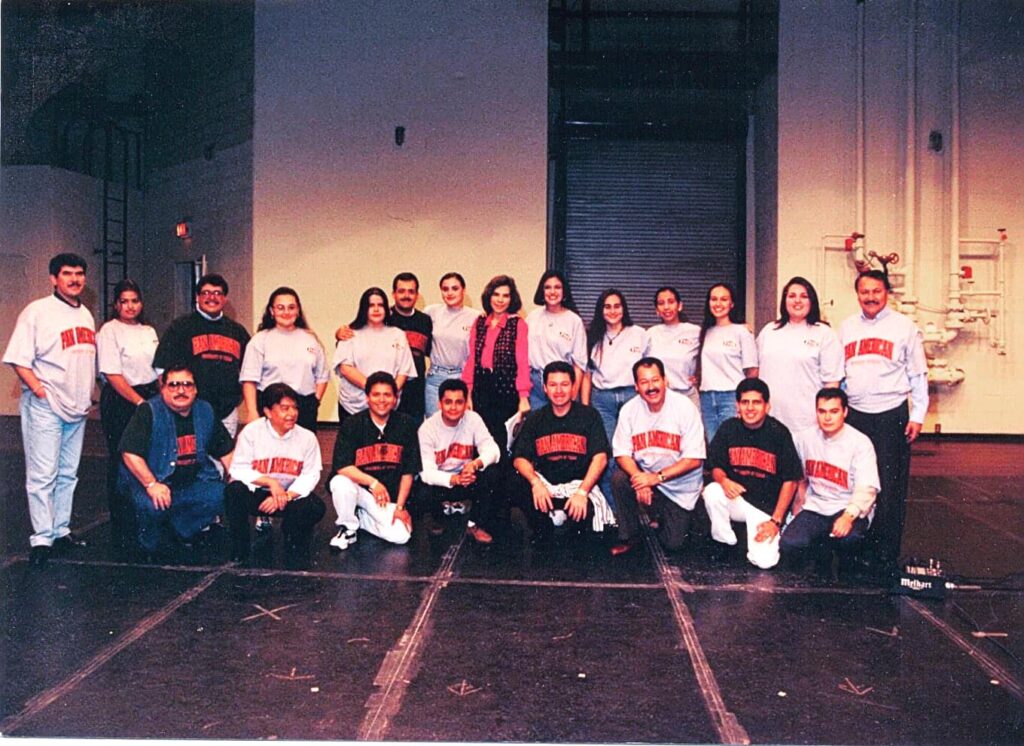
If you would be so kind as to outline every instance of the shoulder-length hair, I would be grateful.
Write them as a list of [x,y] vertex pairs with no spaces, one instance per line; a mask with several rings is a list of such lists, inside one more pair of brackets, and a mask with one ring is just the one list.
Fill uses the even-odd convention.
[[514,278],[508,275],[497,275],[490,280],[486,285],[481,296],[481,304],[485,314],[491,314],[493,311],[490,300],[491,296],[498,287],[505,286],[509,287],[510,293],[510,304],[508,310],[508,314],[516,314],[522,309],[522,302],[521,297],[517,289]]
[[309,328],[303,312],[301,301],[297,292],[292,288],[285,286],[281,286],[274,290],[270,295],[258,329],[261,331],[275,328],[276,322],[272,314],[272,307],[275,300],[278,296],[287,295],[294,297],[298,306],[298,313],[295,324],[297,328],[305,329]]
[[388,297],[384,290],[378,287],[370,287],[361,294],[357,314],[350,327],[356,330],[364,328],[368,322],[368,310],[372,296],[376,295],[380,296],[383,301],[385,317],[384,322],[386,325],[390,317],[390,308],[388,304]]
[[540,306],[545,306],[544,290],[544,286],[547,281],[552,278],[558,279],[562,284],[562,291],[563,295],[561,303],[563,307],[578,314],[578,310],[576,305],[567,279],[563,272],[555,269],[549,269],[543,273],[537,285],[533,300],[534,304]]
[[599,360],[602,340],[607,331],[607,323],[604,318],[603,307],[609,297],[616,296],[620,298],[623,309],[623,329],[633,324],[626,299],[621,291],[615,288],[608,288],[601,293],[596,302],[593,316],[587,331],[588,365],[593,368],[595,361],[594,354],[597,350]]
[[821,317],[819,298],[813,285],[806,279],[800,276],[795,276],[786,283],[781,292],[779,311],[779,317],[774,325],[776,329],[783,327],[791,320],[786,305],[786,297],[790,288],[795,285],[803,287],[807,293],[810,304],[810,310],[805,321],[810,325],[821,323],[828,324]]

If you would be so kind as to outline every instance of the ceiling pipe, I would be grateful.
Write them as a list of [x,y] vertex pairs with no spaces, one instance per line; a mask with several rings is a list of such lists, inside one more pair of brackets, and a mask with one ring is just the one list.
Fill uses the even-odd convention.
[[906,84],[906,108],[904,195],[904,226],[905,230],[902,272],[904,278],[903,291],[900,300],[901,311],[916,321],[917,299],[915,291],[916,279],[914,272],[917,236],[916,228],[917,218],[916,162],[917,158],[916,74],[916,44],[917,0],[909,0],[909,9],[906,60],[907,73]]

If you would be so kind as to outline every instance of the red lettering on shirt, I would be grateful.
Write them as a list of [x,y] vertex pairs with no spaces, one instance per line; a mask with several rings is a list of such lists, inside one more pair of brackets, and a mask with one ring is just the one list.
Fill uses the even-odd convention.
[[62,350],[77,345],[90,345],[95,346],[95,331],[86,327],[77,327],[60,331],[60,337]]
[[461,460],[471,460],[474,456],[474,450],[472,445],[463,444],[452,442],[446,450],[444,449],[435,451],[435,459],[436,465],[440,466],[450,458]]
[[535,449],[538,457],[545,457],[555,453],[568,453],[580,455],[587,455],[587,440],[585,436],[569,433],[556,433],[535,439]]
[[424,356],[430,337],[417,331],[405,331],[406,337],[412,352],[417,356]]
[[254,459],[252,463],[252,468],[264,475],[277,474],[295,476],[301,475],[304,463],[303,461],[284,457],[271,457],[273,458]]
[[809,459],[805,463],[805,473],[808,478],[813,477],[823,479],[837,485],[845,490],[849,488],[849,475],[847,471],[839,467],[827,462]]
[[735,447],[728,450],[730,465],[736,468],[753,468],[772,475],[776,474],[776,455],[754,447]]
[[211,360],[220,360],[230,362],[241,360],[241,345],[239,341],[223,335],[215,334],[204,334],[192,336],[192,353],[194,357]]
[[389,464],[394,465],[400,464],[402,460],[403,446],[389,443],[376,443],[356,450],[354,465],[360,468],[368,465],[379,464],[385,465]]
[[197,461],[197,450],[196,437],[193,433],[189,435],[184,435],[176,437],[177,449],[177,466],[189,466],[194,465]]
[[845,345],[845,357],[848,361],[852,357],[871,354],[878,355],[890,360],[893,360],[894,344],[892,341],[879,338],[866,338],[850,342]]
[[663,431],[654,430],[635,434],[632,437],[632,444],[633,452],[637,452],[649,448],[662,448],[674,451],[681,451],[681,435],[677,433],[671,433]]

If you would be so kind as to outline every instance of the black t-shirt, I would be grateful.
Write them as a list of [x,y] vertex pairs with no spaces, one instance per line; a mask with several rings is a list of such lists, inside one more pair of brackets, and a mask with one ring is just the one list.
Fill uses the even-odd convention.
[[780,421],[768,416],[760,428],[750,429],[737,417],[731,418],[721,425],[709,447],[707,463],[708,467],[722,469],[729,478],[743,485],[747,490],[744,497],[750,504],[769,514],[774,510],[782,483],[788,481],[799,481],[803,475],[801,465],[789,430]]
[[382,432],[373,421],[368,410],[346,418],[340,427],[333,454],[332,470],[335,474],[344,467],[354,465],[364,472],[373,476],[387,488],[392,500],[396,501],[402,475],[417,474],[422,470],[416,425],[412,418],[399,412],[392,412]]
[[583,478],[595,456],[600,453],[609,454],[610,448],[600,416],[595,410],[578,402],[573,402],[565,417],[557,417],[549,404],[528,416],[514,445],[513,458],[526,458],[542,476],[552,484],[562,484]]
[[425,382],[426,358],[431,354],[432,342],[432,321],[430,317],[417,309],[409,316],[403,316],[392,307],[388,325],[404,331],[412,354],[417,374],[416,378],[407,380],[404,386],[398,411],[409,415],[418,422],[423,418],[425,407]]
[[[172,411],[172,418],[175,424],[177,447],[177,459],[174,471],[165,482],[172,487],[188,485],[196,479],[200,466],[197,460],[196,443],[193,416],[182,417]],[[120,451],[137,455],[145,459],[148,455],[153,426],[153,411],[149,405],[141,405],[136,408],[123,433],[120,444]],[[234,446],[232,438],[220,421],[215,418],[213,430],[207,446],[207,454],[214,458],[220,458],[231,452]]]
[[166,369],[171,364],[181,362],[188,363],[192,367],[199,397],[211,403],[218,419],[223,419],[237,407],[243,397],[239,376],[245,349],[250,337],[247,331],[240,324],[224,316],[212,322],[196,312],[174,321],[162,337],[155,354],[154,367]]

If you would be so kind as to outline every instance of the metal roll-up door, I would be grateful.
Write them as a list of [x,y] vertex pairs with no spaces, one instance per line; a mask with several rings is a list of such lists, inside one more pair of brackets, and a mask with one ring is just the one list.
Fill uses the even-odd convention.
[[652,300],[656,288],[670,284],[681,290],[688,319],[699,324],[705,295],[711,284],[725,280],[737,288],[737,305],[742,305],[743,289],[738,283],[745,254],[742,142],[690,142],[572,139],[567,147],[565,269],[582,316],[588,324],[598,295],[607,287],[618,287],[626,296],[634,322],[648,325],[657,321]]

